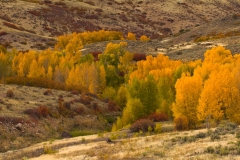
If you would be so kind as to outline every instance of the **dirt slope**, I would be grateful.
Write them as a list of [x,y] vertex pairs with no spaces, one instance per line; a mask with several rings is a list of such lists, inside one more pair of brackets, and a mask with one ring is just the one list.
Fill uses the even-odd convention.
[[[81,95],[70,92],[57,90],[51,90],[42,88],[0,84],[0,148],[0,152],[4,152],[15,149],[23,148],[36,143],[51,139],[56,139],[60,138],[71,137],[71,133],[75,131],[82,131],[82,134],[90,134],[97,133],[101,131],[109,129],[111,126],[105,118],[109,117],[113,117],[114,113],[109,113],[107,107],[107,103],[101,101],[89,95],[85,95],[85,100],[81,99]],[[6,95],[9,90],[13,91],[14,96],[10,97]],[[99,114],[99,109],[104,113]],[[97,108],[98,112],[95,112]]]

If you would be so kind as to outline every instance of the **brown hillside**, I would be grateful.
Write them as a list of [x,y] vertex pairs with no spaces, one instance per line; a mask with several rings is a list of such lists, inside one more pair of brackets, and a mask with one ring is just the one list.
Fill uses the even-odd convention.
[[239,10],[240,2],[227,0],[223,1],[218,0],[212,1],[207,1],[203,0],[199,1],[184,0],[152,1],[153,0],[142,1],[138,0],[134,1],[122,0],[108,1],[106,0],[102,1],[98,0],[94,1],[87,0],[69,1],[59,1],[55,0],[49,1],[35,1],[31,0],[27,1],[19,0],[14,1],[10,1],[6,3],[0,1],[0,7],[1,11],[0,16],[0,43],[3,44],[9,48],[14,47],[20,50],[38,49],[39,50],[53,46],[55,37],[59,35],[75,32],[99,30],[100,29],[121,31],[126,34],[128,32],[134,32],[139,36],[144,34],[152,38],[164,37],[186,31],[191,30],[196,26],[210,22],[216,19],[220,19],[228,15],[238,14]]

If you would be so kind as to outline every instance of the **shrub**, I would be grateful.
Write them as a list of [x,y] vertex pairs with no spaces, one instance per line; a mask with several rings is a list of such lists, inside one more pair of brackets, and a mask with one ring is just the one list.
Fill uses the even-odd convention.
[[164,113],[153,113],[149,115],[144,118],[145,119],[149,119],[155,121],[153,122],[158,122],[167,121],[168,120],[168,116]]
[[45,78],[40,77],[34,78],[22,77],[18,77],[12,76],[14,77],[7,77],[6,79],[6,83],[9,84],[16,84],[21,85],[38,87],[47,88],[55,89],[64,90],[66,87],[64,83],[58,82]]
[[76,113],[80,115],[84,113],[85,112],[85,108],[82,106],[80,106],[74,109],[74,110]]
[[87,96],[83,91],[80,96],[80,100],[79,101],[83,104],[87,105],[91,104],[92,98],[88,96]]
[[162,131],[162,124],[158,123],[157,123],[154,129],[155,133],[161,133]]
[[239,129],[236,133],[236,138],[240,138],[240,131]]
[[11,123],[15,125],[15,124],[22,123],[26,123],[30,122],[24,119],[25,118],[15,117],[0,117],[0,122],[5,123]]
[[98,113],[102,113],[102,111],[98,104],[99,103],[93,103],[92,106],[94,111]]
[[108,102],[108,110],[112,112],[117,111],[119,111],[119,107],[114,101],[110,100]]
[[0,36],[3,36],[9,34],[7,32],[1,31],[0,32]]
[[220,139],[220,136],[218,134],[214,133],[211,135],[211,141],[218,140]]
[[145,42],[149,41],[150,39],[146,36],[144,35],[140,37],[140,41]]
[[51,149],[53,148],[47,145],[44,145],[43,150],[44,150],[44,154],[54,154],[58,151]]
[[206,133],[200,132],[196,135],[196,138],[205,138],[206,137]]
[[214,148],[212,146],[208,146],[210,147],[207,147],[206,152],[209,153],[214,153]]
[[132,124],[132,126],[130,128],[131,131],[134,132],[140,132],[138,131],[148,132],[149,127],[151,127],[153,129],[155,128],[155,124],[152,120],[146,119],[141,119],[139,120],[138,120]]
[[14,96],[13,90],[9,89],[6,94],[7,97],[9,98],[13,98]]
[[175,129],[178,130],[188,130],[188,122],[189,124],[187,117],[185,116],[179,116],[175,118],[174,121]]
[[136,61],[146,60],[146,55],[144,54],[138,53],[134,53],[134,55],[133,60]]
[[27,114],[31,117],[35,119],[39,119],[43,117],[47,117],[49,114],[49,108],[45,106],[39,106],[39,107],[31,109],[28,109],[23,112],[26,114]]
[[71,106],[70,102],[65,102],[59,101],[59,103],[58,110],[61,115],[65,117],[66,117],[70,116],[72,112],[71,112],[70,108],[71,110]]
[[52,94],[52,90],[48,89],[44,91],[43,94],[46,95],[51,95]]
[[79,91],[75,90],[73,90],[72,89],[71,94],[75,95],[79,95]]
[[39,112],[42,117],[47,117],[49,115],[49,111],[48,107],[44,106],[39,106],[38,109]]

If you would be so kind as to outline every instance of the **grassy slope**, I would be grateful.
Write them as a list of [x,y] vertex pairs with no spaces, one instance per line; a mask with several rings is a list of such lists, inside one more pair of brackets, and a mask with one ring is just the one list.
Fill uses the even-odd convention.
[[[88,136],[62,140],[50,141],[32,146],[15,152],[14,158],[28,157],[32,154],[28,151],[32,151],[33,156],[42,156],[33,158],[31,160],[38,160],[43,159],[48,160],[61,159],[59,160],[70,159],[122,159],[140,159],[144,160],[149,159],[197,159],[205,160],[210,159],[214,160],[217,159],[236,159],[240,158],[239,143],[239,139],[235,137],[239,134],[239,128],[231,127],[233,125],[223,125],[220,127],[209,130],[204,129],[188,131],[178,132],[175,131],[152,135],[148,133],[143,134],[139,137],[135,134],[127,137],[128,132],[111,133],[119,136],[119,139],[113,141],[113,143],[106,143],[106,138],[112,135],[108,133],[100,136]],[[5,154],[5,159],[9,159],[13,158],[12,151]],[[45,149],[45,155],[40,155],[44,153],[38,149]],[[53,154],[49,154],[53,151],[57,152]],[[216,135],[217,133],[219,136],[217,139]]]

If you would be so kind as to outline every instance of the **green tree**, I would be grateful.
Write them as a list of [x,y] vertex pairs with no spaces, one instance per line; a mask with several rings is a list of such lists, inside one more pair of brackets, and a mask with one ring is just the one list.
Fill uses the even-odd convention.
[[127,90],[125,86],[121,86],[118,90],[116,98],[116,103],[122,108],[124,108],[126,106],[127,100],[127,93],[128,95]]
[[155,80],[152,75],[148,75],[146,78],[146,79],[140,81],[135,78],[130,85],[128,89],[129,93],[131,98],[135,98],[140,99],[140,100],[144,107],[144,114],[147,115],[156,111],[159,107],[159,100],[158,93],[157,84]]

